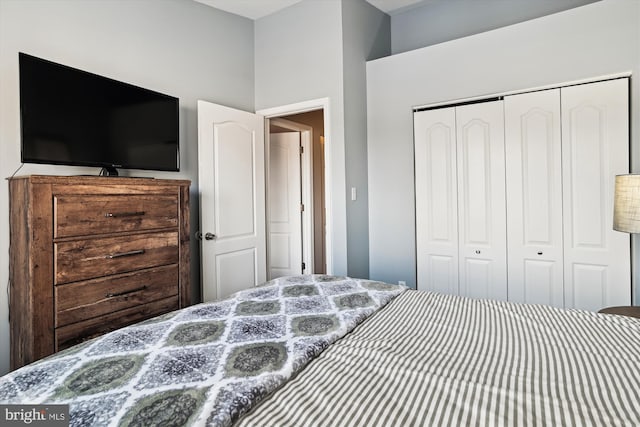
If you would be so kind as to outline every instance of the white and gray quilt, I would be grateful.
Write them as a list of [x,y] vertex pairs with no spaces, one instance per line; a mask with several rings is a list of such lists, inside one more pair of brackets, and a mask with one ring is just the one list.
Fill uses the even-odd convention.
[[326,348],[407,288],[379,282],[321,275],[279,278],[259,287],[240,292],[225,300],[193,306],[115,331],[14,371],[0,379],[0,403],[70,404],[71,426],[140,425],[198,425],[229,426],[262,399],[287,381]]

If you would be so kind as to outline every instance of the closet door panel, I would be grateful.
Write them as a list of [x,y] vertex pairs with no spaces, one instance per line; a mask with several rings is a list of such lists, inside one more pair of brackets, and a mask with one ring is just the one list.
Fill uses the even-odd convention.
[[561,88],[562,114],[564,217],[565,307],[594,310],[613,305],[629,305],[631,301],[630,270],[630,250],[629,235],[612,230],[613,199],[615,174],[628,174],[629,150],[628,95],[628,78]]
[[562,188],[561,130],[560,123],[560,89],[553,89],[505,97],[505,141],[508,261],[508,292],[510,301],[545,304],[563,307]]
[[419,112],[414,114],[416,211],[417,253],[417,289],[454,294],[458,294],[458,246],[456,154],[455,125],[455,111],[453,107]]
[[456,108],[456,132],[458,156],[459,253],[460,259],[459,277],[460,295],[507,300],[505,185],[504,128],[503,105],[502,100],[462,106]]

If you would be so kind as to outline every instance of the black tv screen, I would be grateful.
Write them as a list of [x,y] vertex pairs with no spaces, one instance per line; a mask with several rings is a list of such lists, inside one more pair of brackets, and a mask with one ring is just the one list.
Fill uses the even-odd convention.
[[22,139],[21,158],[23,163],[38,163],[102,167],[112,171],[117,168],[169,171],[179,171],[179,106],[177,98],[21,53],[19,53],[21,130]]

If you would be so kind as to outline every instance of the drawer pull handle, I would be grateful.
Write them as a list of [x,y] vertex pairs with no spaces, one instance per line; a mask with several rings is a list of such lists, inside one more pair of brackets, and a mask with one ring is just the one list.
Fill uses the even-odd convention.
[[107,293],[105,297],[110,298],[117,297],[134,293],[146,290],[147,286],[145,285],[138,288],[133,289],[131,290],[113,293]]
[[145,211],[138,211],[134,212],[129,212],[113,213],[109,212],[104,215],[105,217],[110,218],[133,217],[131,216],[141,216],[145,215]]
[[106,255],[106,257],[104,258],[112,259],[142,254],[144,254],[146,250],[142,249],[141,250],[137,250],[126,252],[112,254]]

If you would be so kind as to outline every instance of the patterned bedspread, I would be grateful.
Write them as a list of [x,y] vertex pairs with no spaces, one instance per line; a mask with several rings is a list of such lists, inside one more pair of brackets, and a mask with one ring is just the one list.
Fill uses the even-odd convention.
[[70,403],[71,426],[128,425],[199,425],[228,426],[259,401],[284,383],[327,347],[403,291],[404,287],[371,281],[329,276],[316,275],[279,278],[260,287],[240,292],[225,300],[193,306],[110,333],[22,368],[0,378],[0,402],[5,403]]

